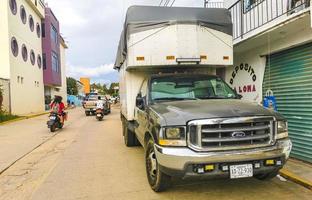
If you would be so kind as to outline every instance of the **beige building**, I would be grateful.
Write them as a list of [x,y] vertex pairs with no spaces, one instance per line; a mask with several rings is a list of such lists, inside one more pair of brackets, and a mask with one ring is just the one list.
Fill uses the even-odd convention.
[[8,107],[12,113],[20,115],[44,111],[44,87],[43,82],[42,59],[41,23],[41,21],[44,17],[44,5],[41,0],[0,0],[0,45],[1,49],[0,58],[0,78],[9,80],[10,88],[9,96],[10,102]]

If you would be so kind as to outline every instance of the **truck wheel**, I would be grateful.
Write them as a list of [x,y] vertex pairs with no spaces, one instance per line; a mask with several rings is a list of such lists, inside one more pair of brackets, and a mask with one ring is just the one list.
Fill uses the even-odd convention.
[[145,154],[146,170],[148,181],[152,189],[156,192],[160,192],[166,190],[170,185],[171,181],[171,177],[167,175],[160,171],[160,168],[158,163],[157,160],[154,148],[154,143],[152,139],[149,139],[149,140],[146,147]]
[[255,178],[259,180],[265,181],[270,180],[277,176],[279,171],[280,170],[275,170],[269,173],[265,174],[263,174],[255,175]]
[[85,115],[88,116],[91,114],[89,112],[85,112]]
[[128,129],[127,124],[124,120],[122,124],[123,131],[123,135],[125,144],[127,147],[131,147],[136,146],[136,137],[134,133]]

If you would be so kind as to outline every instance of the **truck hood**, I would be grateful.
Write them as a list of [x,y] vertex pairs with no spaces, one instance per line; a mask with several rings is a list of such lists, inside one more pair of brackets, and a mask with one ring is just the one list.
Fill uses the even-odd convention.
[[160,120],[163,121],[167,124],[161,124],[169,126],[173,125],[186,125],[189,121],[197,119],[219,118],[230,117],[235,117],[258,116],[274,116],[279,120],[284,118],[279,114],[273,111],[268,110],[257,104],[241,100],[233,99],[220,99],[216,100],[195,100],[164,102],[160,103],[156,103],[151,106],[152,110],[160,117],[164,119]]

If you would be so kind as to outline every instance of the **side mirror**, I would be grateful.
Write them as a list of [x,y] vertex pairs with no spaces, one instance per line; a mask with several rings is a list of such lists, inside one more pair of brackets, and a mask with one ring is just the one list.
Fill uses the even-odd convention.
[[145,108],[145,103],[144,99],[141,94],[138,94],[136,98],[136,105],[140,110],[144,110]]

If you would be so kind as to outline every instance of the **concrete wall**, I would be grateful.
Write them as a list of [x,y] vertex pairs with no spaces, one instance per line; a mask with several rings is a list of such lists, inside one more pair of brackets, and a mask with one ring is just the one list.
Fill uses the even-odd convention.
[[[236,89],[238,93],[242,94],[244,99],[260,103],[263,95],[262,86],[266,63],[266,55],[301,45],[305,43],[312,42],[312,30],[310,26],[310,16],[306,15],[305,17],[273,30],[266,35],[259,38],[255,37],[244,43],[236,45],[234,49],[234,66],[226,69],[226,80],[232,87]],[[300,27],[300,29],[296,29],[292,27]],[[241,51],[244,47],[245,51]],[[261,42],[256,42],[257,40]],[[241,64],[243,65],[241,69]]]
[[[8,16],[9,32],[8,37],[5,38],[10,41],[12,37],[16,37],[19,47],[19,53],[16,58],[9,50],[9,62],[11,89],[11,105],[13,114],[23,115],[24,114],[40,112],[44,110],[44,94],[43,75],[42,68],[39,68],[37,64],[37,59],[38,55],[42,55],[41,37],[39,38],[37,37],[36,30],[32,32],[29,27],[29,23],[28,18],[31,13],[35,23],[41,23],[41,18],[33,8],[24,0],[17,1],[18,10],[16,16],[11,13],[8,3],[5,8],[8,10]],[[27,23],[23,24],[20,17],[20,6],[23,5],[26,11],[27,17]],[[28,53],[28,58],[26,62],[22,58],[21,48],[24,43],[27,47]],[[29,56],[31,50],[34,50],[36,57],[36,61],[35,66],[31,64]]]

